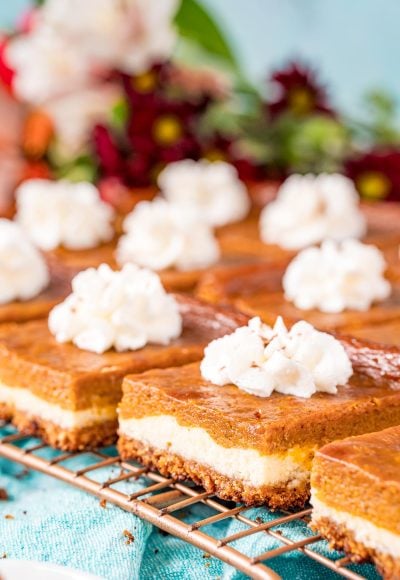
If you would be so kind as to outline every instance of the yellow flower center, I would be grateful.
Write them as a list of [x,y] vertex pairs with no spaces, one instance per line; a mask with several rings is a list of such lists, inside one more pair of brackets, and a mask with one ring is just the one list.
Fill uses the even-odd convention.
[[155,71],[148,71],[141,74],[132,77],[131,82],[132,86],[137,92],[142,93],[148,93],[152,92],[155,88],[157,83],[157,75]]
[[227,161],[227,156],[224,151],[221,150],[216,148],[207,150],[203,156],[205,159],[211,162],[223,161]]
[[303,87],[295,87],[289,91],[288,98],[288,104],[289,108],[294,114],[299,115],[304,115],[310,112],[314,108],[315,104],[315,99],[313,94],[307,88]]
[[182,137],[183,131],[181,123],[178,118],[172,115],[163,115],[158,118],[154,123],[153,128],[153,135],[156,141],[160,144],[166,146],[171,145],[175,143]]
[[376,171],[370,171],[361,174],[356,181],[357,188],[363,198],[370,200],[376,200],[385,198],[390,189],[390,181],[383,173]]

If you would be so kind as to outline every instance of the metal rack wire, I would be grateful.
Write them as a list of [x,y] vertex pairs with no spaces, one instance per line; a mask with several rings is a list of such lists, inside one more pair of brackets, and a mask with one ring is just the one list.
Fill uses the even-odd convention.
[[[322,538],[318,535],[305,535],[301,540],[293,541],[285,533],[285,525],[294,521],[309,522],[310,508],[295,513],[275,514],[272,520],[263,522],[262,517],[246,517],[245,512],[250,508],[221,501],[199,488],[164,477],[135,463],[122,461],[114,449],[99,450],[75,453],[52,452],[51,459],[43,457],[45,451],[50,449],[46,443],[21,434],[10,427],[9,433],[0,439],[0,456],[21,464],[26,468],[35,470],[56,478],[136,515],[170,534],[187,542],[235,567],[253,579],[274,580],[280,577],[266,564],[272,559],[287,553],[298,551],[327,568],[350,580],[360,580],[364,577],[349,569],[350,561],[345,557],[336,560],[325,557],[313,548]],[[231,546],[233,542],[257,534],[267,534],[279,542],[280,546],[252,557]],[[242,531],[219,539],[203,531],[228,518],[233,518],[245,525]],[[187,524],[182,513],[199,504],[207,506],[210,512],[209,516]],[[118,475],[100,480],[93,479],[93,474],[107,467],[118,467]],[[116,488],[120,482],[138,482],[132,494]],[[267,512],[263,507],[257,510],[260,516]],[[73,469],[68,466],[72,459],[74,463]]]

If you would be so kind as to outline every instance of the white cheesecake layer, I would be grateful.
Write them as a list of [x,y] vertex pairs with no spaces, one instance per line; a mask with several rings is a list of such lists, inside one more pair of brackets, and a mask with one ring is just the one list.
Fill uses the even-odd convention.
[[309,470],[298,458],[296,462],[294,455],[300,455],[297,449],[281,455],[262,455],[254,449],[238,448],[226,448],[215,442],[206,430],[202,428],[181,426],[174,417],[166,415],[139,418],[119,419],[119,434],[138,441],[155,449],[169,452],[187,460],[191,460],[211,468],[220,474],[239,480],[248,485],[258,487],[283,483],[294,487],[309,479]]
[[347,513],[336,509],[316,498],[314,493],[311,500],[313,508],[312,520],[317,523],[319,519],[324,518],[328,519],[336,525],[343,526],[353,535],[355,541],[369,548],[381,553],[386,553],[397,559],[400,557],[400,536],[383,528],[377,526],[364,518]]
[[50,403],[35,395],[27,389],[15,387],[9,387],[0,383],[0,403],[5,403],[10,406],[33,417],[37,417],[50,422],[64,429],[70,429],[81,428],[96,422],[100,423],[110,420],[116,419],[116,411],[115,406],[101,407],[94,407],[77,411],[66,410],[55,404]]

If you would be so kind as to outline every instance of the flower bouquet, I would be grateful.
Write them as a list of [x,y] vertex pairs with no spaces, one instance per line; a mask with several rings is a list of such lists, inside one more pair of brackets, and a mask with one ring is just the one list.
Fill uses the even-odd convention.
[[348,119],[335,110],[328,93],[313,69],[296,61],[272,73],[266,87],[255,88],[246,78],[221,28],[197,0],[84,0],[45,0],[25,14],[14,33],[3,36],[0,46],[0,105],[7,120],[0,136],[0,145],[3,149],[0,191],[0,212],[10,212],[12,191],[18,182],[34,177],[96,182],[104,200],[125,214],[137,200],[153,197],[159,173],[169,163],[186,159],[224,160],[235,167],[241,179],[251,186],[250,191],[258,191],[254,184],[261,184],[263,195],[291,173],[343,172],[353,179],[361,195],[369,199],[400,199],[400,133],[394,129],[395,110],[392,100],[378,92],[369,96],[368,123]]

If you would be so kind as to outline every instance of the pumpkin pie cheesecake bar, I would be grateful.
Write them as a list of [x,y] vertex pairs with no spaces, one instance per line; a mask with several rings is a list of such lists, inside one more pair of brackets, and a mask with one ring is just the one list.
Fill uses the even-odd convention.
[[319,247],[308,248],[299,253],[289,264],[249,264],[230,269],[219,269],[205,275],[197,288],[196,293],[201,298],[214,303],[230,303],[251,316],[259,316],[267,323],[271,325],[279,314],[292,323],[304,319],[320,329],[337,330],[352,333],[353,329],[380,324],[400,318],[400,286],[394,282],[392,286],[386,276],[386,263],[382,252],[375,246],[364,244],[356,240],[347,240],[342,242],[326,241]]
[[400,578],[400,427],[396,426],[374,433],[346,439],[328,444],[317,452],[314,460],[311,481],[313,511],[312,516],[312,527],[328,539],[336,549],[343,550],[356,561],[368,559],[373,561],[384,578]]
[[66,298],[71,290],[71,281],[74,275],[73,271],[67,268],[53,266],[48,268],[48,283],[44,289],[34,296],[26,300],[16,299],[0,304],[0,323],[23,322],[46,318],[53,307]]
[[309,496],[309,482],[312,459],[316,450],[328,442],[339,438],[373,431],[397,424],[400,420],[399,363],[399,352],[388,353],[375,345],[371,350],[365,342],[347,339],[340,342],[329,335],[316,331],[308,323],[300,322],[289,331],[278,321],[274,329],[267,329],[254,318],[248,326],[240,328],[230,335],[213,342],[207,347],[203,361],[174,369],[152,370],[140,375],[126,376],[123,383],[123,395],[119,410],[119,451],[124,459],[136,459],[168,476],[179,479],[188,478],[224,499],[253,504],[266,504],[273,508],[287,508],[304,505]]
[[46,320],[0,326],[0,405],[2,418],[11,418],[15,425],[24,432],[41,436],[53,446],[69,450],[75,450],[112,442],[116,435],[116,408],[121,396],[121,383],[125,374],[142,372],[151,368],[177,366],[201,359],[204,347],[211,338],[225,334],[244,321],[241,314],[208,306],[194,299],[166,294],[154,273],[128,265],[120,272],[114,272],[104,265],[97,270],[89,270],[78,275],[73,281],[74,292],[50,314],[49,325]]
[[0,323],[13,322],[22,322],[46,317],[54,306],[65,298],[71,292],[71,283],[74,273],[72,269],[59,265],[49,265],[43,255],[32,243],[18,224],[6,219],[0,219]]
[[269,201],[261,212],[255,208],[243,222],[227,225],[217,234],[223,251],[238,254],[257,256],[267,261],[290,260],[300,250],[311,245],[320,243],[325,239],[341,240],[353,237],[362,239],[365,243],[377,245],[381,250],[400,243],[398,225],[400,217],[400,210],[395,203],[359,203],[359,198],[352,181],[339,174],[327,174],[311,175],[292,175],[278,187],[276,198]]

